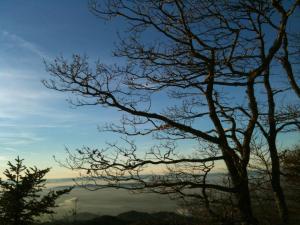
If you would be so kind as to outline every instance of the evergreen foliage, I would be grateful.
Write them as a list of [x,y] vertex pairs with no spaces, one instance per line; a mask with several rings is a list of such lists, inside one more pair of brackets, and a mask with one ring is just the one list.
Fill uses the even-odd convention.
[[4,171],[4,173],[6,180],[0,179],[0,224],[11,225],[31,225],[37,217],[43,214],[50,214],[54,213],[53,209],[56,205],[55,200],[62,195],[71,191],[71,188],[56,191],[52,190],[49,191],[44,194],[41,193],[46,187],[46,179],[43,178],[50,170],[50,168],[43,169],[41,170],[36,167],[27,167],[23,164],[23,160],[18,157],[15,160],[15,164],[8,162],[9,168]]

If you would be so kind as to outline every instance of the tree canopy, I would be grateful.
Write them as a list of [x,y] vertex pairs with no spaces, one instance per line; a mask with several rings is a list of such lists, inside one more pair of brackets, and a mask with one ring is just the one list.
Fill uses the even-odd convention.
[[[212,190],[234,196],[235,200],[231,202],[238,211],[237,220],[245,224],[258,224],[254,214],[249,186],[249,163],[253,154],[253,145],[260,140],[271,159],[271,184],[281,221],[288,222],[288,209],[281,183],[278,141],[278,135],[283,132],[295,132],[299,130],[299,88],[296,75],[299,49],[295,35],[286,28],[299,22],[295,14],[299,12],[299,1],[259,0],[244,1],[216,0],[209,1],[181,0],[158,1],[150,0],[111,0],[109,1],[90,1],[90,9],[97,17],[107,20],[120,18],[128,23],[127,31],[120,35],[120,43],[114,52],[114,56],[125,59],[126,63],[118,65],[106,65],[101,62],[91,65],[87,57],[75,54],[71,60],[61,57],[52,62],[45,63],[51,78],[43,82],[46,87],[59,91],[73,93],[77,97],[72,103],[77,106],[96,105],[113,108],[124,113],[119,123],[109,123],[102,129],[124,135],[125,145],[109,144],[107,148],[97,149],[85,147],[69,155],[68,166],[74,169],[85,170],[94,182],[106,180],[106,187],[114,187],[157,192],[163,194],[174,193],[182,197],[193,197],[204,203],[210,212],[214,213],[209,204],[214,201],[207,192]],[[142,156],[138,151],[138,146],[129,138],[150,135],[157,143]],[[228,182],[212,182],[208,176],[218,161],[223,162],[228,172],[223,175]],[[165,168],[168,172],[162,175],[146,175],[142,173],[147,166]],[[184,140],[197,146],[193,154],[185,154],[187,149],[177,144]],[[156,105],[158,97],[165,100],[165,104]],[[97,188],[104,187],[101,182]]]

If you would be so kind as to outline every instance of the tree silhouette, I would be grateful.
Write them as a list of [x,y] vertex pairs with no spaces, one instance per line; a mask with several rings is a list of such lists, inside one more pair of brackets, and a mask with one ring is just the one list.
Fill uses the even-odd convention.
[[294,202],[295,207],[293,208],[297,208],[293,211],[298,210],[300,210],[300,188],[299,190],[300,182],[300,146],[295,146],[295,147],[284,151],[281,155],[281,159],[282,169],[281,173],[284,178],[285,183],[289,192],[289,199]]
[[31,225],[38,216],[45,214],[53,214],[53,209],[56,205],[55,200],[64,194],[69,193],[72,188],[55,191],[50,191],[44,194],[40,193],[45,190],[45,181],[44,176],[49,172],[50,168],[40,170],[35,167],[26,168],[23,164],[23,160],[18,157],[15,160],[15,164],[8,162],[9,168],[5,170],[4,174],[7,180],[0,180],[0,220],[1,224],[10,225]]
[[[164,194],[176,194],[181,197],[192,197],[204,202],[210,212],[217,214],[210,207],[210,203],[215,200],[206,193],[212,190],[230,196],[231,202],[240,214],[236,218],[246,224],[258,224],[257,220],[253,214],[249,181],[248,166],[252,156],[252,147],[257,139],[261,139],[265,144],[271,159],[271,185],[277,204],[278,213],[283,223],[288,221],[288,210],[280,178],[280,165],[278,153],[278,135],[282,132],[291,132],[299,130],[299,88],[295,74],[298,50],[291,43],[291,34],[286,31],[288,25],[297,23],[297,18],[293,17],[299,6],[299,1],[257,0],[236,1],[224,0],[201,1],[189,0],[185,1],[179,0],[160,1],[148,0],[111,0],[107,1],[90,1],[90,9],[99,18],[110,20],[119,17],[129,23],[127,29],[122,36],[114,55],[126,59],[126,65],[105,65],[101,63],[91,66],[87,58],[75,54],[71,62],[61,57],[50,63],[45,63],[52,78],[44,82],[46,87],[63,92],[71,92],[77,96],[73,104],[78,106],[91,105],[100,105],[125,112],[119,124],[107,124],[102,130],[122,134],[127,145],[109,144],[108,148],[96,149],[85,147],[70,155],[66,165],[73,169],[85,170],[93,182],[101,181],[96,188],[112,187],[154,192]],[[157,142],[143,156],[138,151],[138,146],[128,137],[135,137],[149,135]],[[209,179],[209,173],[219,161],[224,163],[228,173],[223,175],[227,183],[213,182]],[[143,175],[144,168],[149,167],[164,167],[167,172],[163,175]],[[186,143],[196,146],[194,153],[186,154]],[[158,96],[166,101],[158,107],[156,103]],[[291,96],[290,100],[284,96]]]

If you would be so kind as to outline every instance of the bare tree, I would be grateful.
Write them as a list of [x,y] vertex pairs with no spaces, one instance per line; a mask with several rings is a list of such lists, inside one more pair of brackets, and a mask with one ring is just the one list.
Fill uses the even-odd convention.
[[[253,146],[252,159],[249,167],[255,172],[250,179],[250,187],[253,194],[253,198],[255,198],[260,209],[264,209],[263,210],[262,214],[265,219],[273,224],[278,220],[278,215],[274,214],[273,206],[275,206],[278,199],[272,197],[273,193],[272,188],[272,159],[269,152],[267,147],[267,143],[261,144]],[[297,211],[299,211],[299,188],[298,188],[300,179],[297,172],[299,169],[299,147],[296,146],[286,150],[280,151],[278,155],[279,161],[281,167],[280,174],[283,182],[283,186],[286,191],[286,200],[291,206],[290,208],[292,212],[291,219],[293,222],[299,221],[299,217]]]
[[[128,30],[120,39],[120,44],[114,52],[115,56],[127,59],[126,65],[110,66],[99,63],[90,66],[87,58],[75,54],[70,62],[62,57],[46,65],[52,78],[44,82],[45,86],[55,90],[74,93],[78,98],[72,103],[79,106],[88,105],[100,105],[125,112],[119,124],[107,124],[102,130],[122,134],[127,145],[109,144],[107,149],[92,149],[85,147],[74,153],[70,152],[68,164],[73,169],[85,170],[93,181],[106,180],[106,187],[114,187],[157,192],[163,194],[175,193],[183,197],[195,197],[205,202],[208,207],[211,200],[206,191],[214,190],[235,195],[235,200],[231,203],[237,206],[242,224],[259,224],[253,213],[249,185],[248,167],[251,154],[251,143],[257,134],[267,142],[272,164],[271,175],[272,188],[278,203],[278,211],[283,222],[288,222],[288,211],[280,181],[280,165],[278,157],[277,141],[278,133],[299,130],[299,114],[296,95],[298,85],[293,72],[296,66],[289,57],[294,48],[288,45],[290,35],[285,27],[298,21],[293,16],[298,9],[299,1],[256,0],[248,1],[211,0],[207,1],[155,0],[111,0],[102,2],[90,1],[90,9],[96,16],[105,19],[121,18],[128,22]],[[211,181],[208,175],[215,165],[222,162],[226,165],[229,181],[225,186],[222,182]],[[144,156],[139,153],[137,144],[127,138],[149,135],[157,142]],[[143,172],[146,167],[165,167],[168,172],[162,175],[145,175]],[[198,145],[194,154],[184,154],[183,145],[176,144],[184,141]],[[157,107],[155,100],[158,96],[167,100],[165,105]],[[291,101],[281,104],[283,96],[290,96]]]
[[292,193],[291,198],[292,200],[296,202],[298,207],[297,206],[298,210],[300,206],[299,202],[300,196],[300,189],[299,191],[300,177],[299,173],[300,167],[300,159],[299,161],[300,155],[300,146],[295,146],[294,148],[285,150],[285,151],[281,153],[280,157],[281,165],[282,163],[282,168],[281,175],[285,178],[284,181],[288,186],[290,193]]

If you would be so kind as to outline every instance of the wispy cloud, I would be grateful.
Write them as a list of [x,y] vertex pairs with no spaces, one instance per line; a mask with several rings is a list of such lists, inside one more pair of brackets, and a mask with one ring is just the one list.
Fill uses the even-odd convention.
[[[3,146],[7,147],[8,146],[14,146],[31,144],[37,142],[41,141],[44,139],[35,135],[37,134],[30,133],[26,133],[22,132],[18,133],[11,133],[3,132],[1,133],[0,134],[0,145]],[[8,148],[12,148],[10,147],[8,147]]]
[[48,123],[50,124],[44,123],[35,124],[29,123],[19,124],[12,122],[9,123],[5,122],[7,123],[2,123],[0,124],[0,128],[22,128],[20,129],[25,128],[69,128],[72,126],[69,124],[62,124],[56,123],[58,124],[52,123]]
[[[47,149],[55,148],[56,151],[58,147],[61,143],[64,135],[71,140],[74,137],[78,137],[78,132],[85,134],[80,134],[80,137],[89,141],[92,140],[90,126],[94,126],[94,132],[97,133],[96,127],[97,123],[107,121],[107,117],[102,117],[92,111],[83,111],[86,109],[72,110],[65,101],[66,97],[65,93],[58,93],[43,87],[41,81],[46,75],[43,65],[40,58],[47,58],[47,53],[43,52],[38,46],[11,32],[0,30],[0,47],[8,50],[4,53],[10,57],[4,55],[3,50],[0,54],[0,151],[4,151],[8,155],[13,155],[20,151],[21,153],[38,152]],[[54,153],[49,151],[46,153],[50,155]],[[114,114],[109,114],[111,120]],[[22,64],[17,62],[22,60]]]
[[[45,146],[49,146],[49,141],[57,132],[61,132],[62,129],[69,132],[69,134],[76,130],[70,128],[73,127],[94,125],[95,131],[97,133],[95,121],[100,121],[99,117],[88,116],[85,112],[78,110],[74,110],[70,109],[65,101],[66,96],[61,93],[54,92],[43,87],[38,76],[33,72],[31,77],[29,72],[22,76],[21,71],[7,70],[0,69],[0,146],[0,150],[4,148],[11,148],[22,149],[28,147],[35,147],[39,145]],[[28,133],[26,136],[24,133]]]
[[[1,121],[0,126],[5,127],[13,127],[15,125],[21,126],[30,122],[32,127],[47,127],[56,126],[60,123],[49,123],[49,118],[58,119],[60,118],[66,120],[70,115],[64,113],[57,107],[56,102],[63,102],[65,97],[59,93],[51,92],[42,86],[40,80],[40,76],[33,72],[32,73],[28,72],[22,75],[22,71],[11,70],[7,70],[0,68],[0,121]],[[47,118],[46,122],[36,124],[32,124],[28,119],[29,117],[42,118]],[[25,119],[21,124],[12,123],[12,120],[21,119]]]
[[8,147],[4,146],[4,148],[2,145],[1,150],[4,151],[15,153],[19,151],[15,148],[13,147]]
[[70,207],[74,206],[75,202],[79,200],[78,199],[77,197],[74,197],[67,199],[61,203],[59,203],[59,206],[64,207]]
[[17,47],[20,47],[25,49],[35,54],[40,57],[45,59],[49,59],[49,56],[42,51],[38,46],[31,42],[17,35],[5,30],[2,30],[1,33],[2,36],[9,41],[14,43]]
[[7,157],[5,156],[0,156],[0,161],[7,161]]

